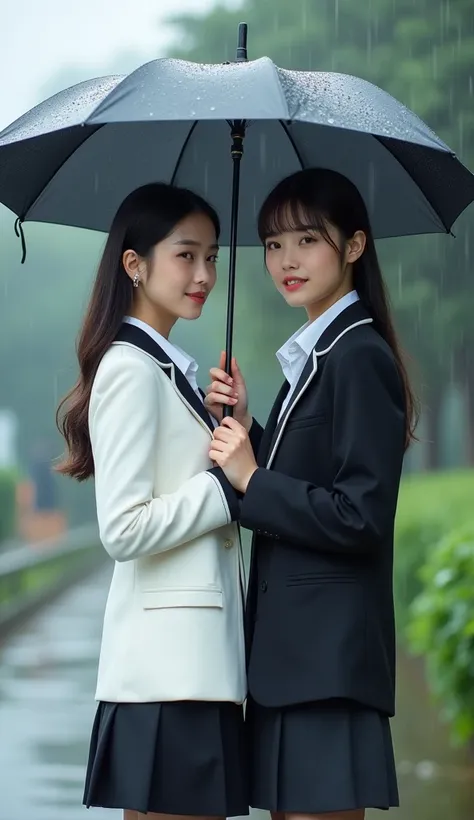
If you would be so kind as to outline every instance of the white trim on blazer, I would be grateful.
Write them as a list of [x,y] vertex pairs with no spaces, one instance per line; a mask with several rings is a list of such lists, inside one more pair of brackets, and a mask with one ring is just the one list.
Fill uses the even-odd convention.
[[336,343],[347,333],[353,329],[361,325],[372,323],[373,318],[367,318],[354,323],[343,330],[332,342],[326,349],[318,351],[313,349],[312,355],[313,363],[313,367],[306,380],[299,390],[295,391],[288,405],[284,414],[280,419],[278,433],[268,456],[266,464],[267,470],[271,467],[287,423],[290,416],[298,402],[301,398],[316,374],[318,369],[318,358],[329,353]]

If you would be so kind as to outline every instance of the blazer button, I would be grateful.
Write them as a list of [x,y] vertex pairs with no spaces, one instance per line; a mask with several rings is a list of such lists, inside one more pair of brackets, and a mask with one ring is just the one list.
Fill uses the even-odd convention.
[[224,544],[224,548],[226,549],[230,549],[233,547],[234,541],[231,539],[225,539]]
[[268,587],[267,583],[266,581],[262,581],[260,584],[260,587],[261,591],[265,593],[267,591]]

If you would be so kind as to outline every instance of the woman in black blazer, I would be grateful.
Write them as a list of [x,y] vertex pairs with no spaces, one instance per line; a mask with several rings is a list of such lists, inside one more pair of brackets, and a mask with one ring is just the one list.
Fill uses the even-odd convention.
[[266,267],[289,306],[305,307],[309,321],[277,353],[285,378],[264,431],[248,414],[245,384],[235,362],[232,381],[219,369],[211,371],[213,379],[205,402],[217,417],[224,403],[235,405],[234,418],[221,421],[209,454],[241,496],[241,524],[253,531],[251,571],[247,608],[248,675],[249,693],[247,714],[252,766],[251,805],[290,817],[364,818],[366,808],[388,808],[399,804],[389,721],[394,712],[395,680],[395,638],[392,584],[394,522],[404,452],[414,434],[415,404],[395,335],[365,203],[354,185],[342,175],[323,169],[308,169],[283,180],[269,195],[259,215],[259,233],[265,248]]

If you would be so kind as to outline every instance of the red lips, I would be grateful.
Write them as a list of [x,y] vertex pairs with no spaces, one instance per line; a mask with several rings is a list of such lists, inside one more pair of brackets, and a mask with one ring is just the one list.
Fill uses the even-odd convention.
[[207,295],[206,292],[200,291],[201,292],[187,293],[186,295],[198,304],[204,304]]
[[298,290],[301,286],[305,284],[307,280],[306,279],[302,279],[298,277],[292,276],[287,276],[283,281],[283,285],[287,291],[292,292]]

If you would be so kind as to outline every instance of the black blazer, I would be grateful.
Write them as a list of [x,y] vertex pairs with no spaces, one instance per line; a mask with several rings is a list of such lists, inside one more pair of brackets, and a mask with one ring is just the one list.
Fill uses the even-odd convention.
[[370,317],[360,302],[349,306],[325,331],[308,362],[281,422],[276,422],[289,386],[285,382],[272,409],[265,432],[254,423],[252,433],[254,446],[259,436],[258,467],[241,502],[241,525],[254,531],[247,611],[249,693],[260,705],[276,707],[336,697],[353,699],[390,715],[394,713],[395,675],[395,639],[392,585],[394,520],[404,451],[406,414],[404,392],[391,350],[374,328]]

